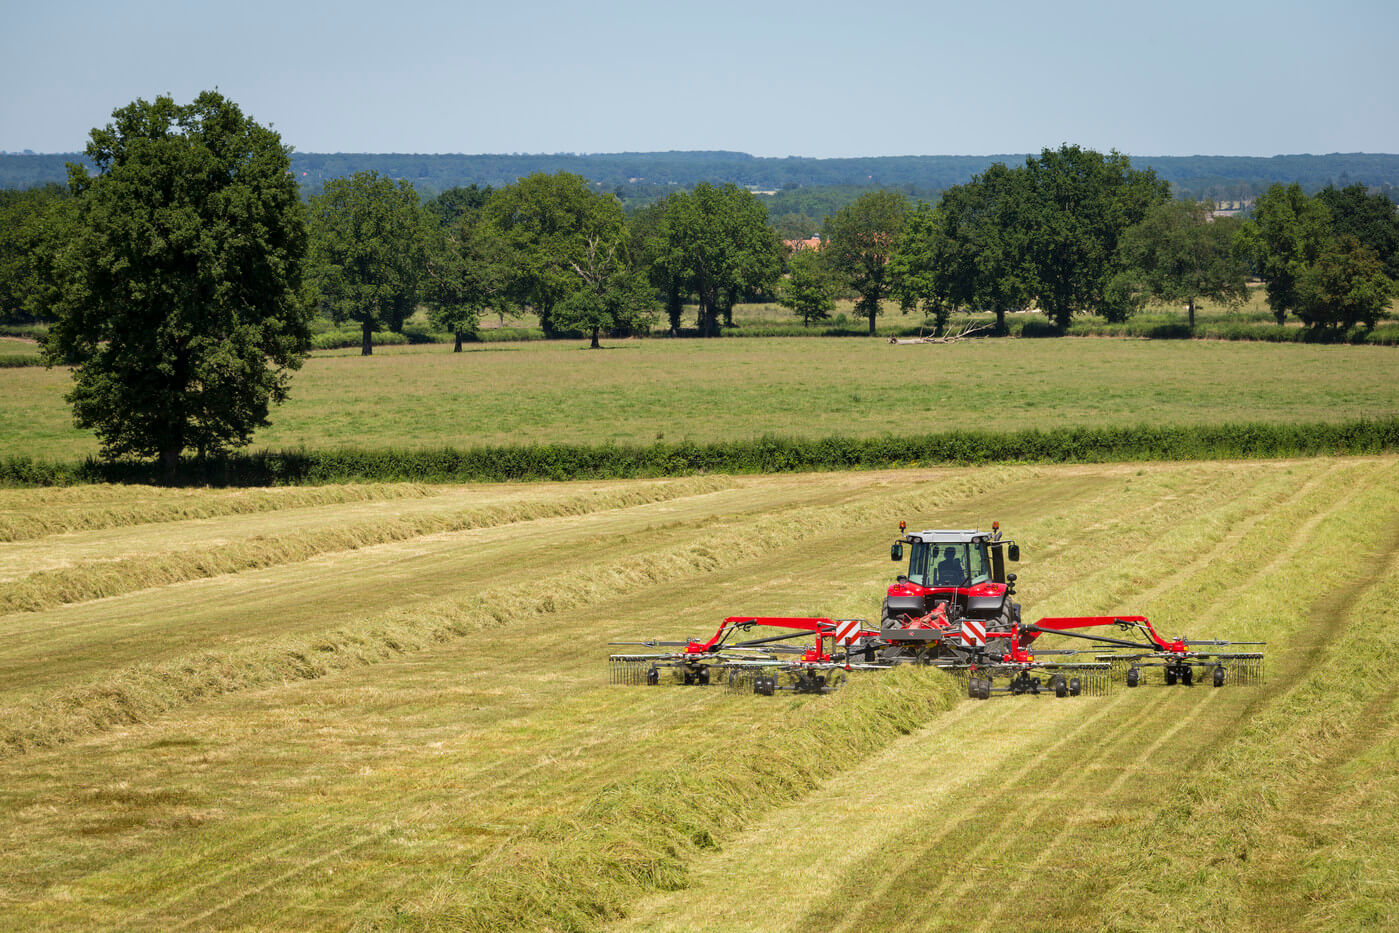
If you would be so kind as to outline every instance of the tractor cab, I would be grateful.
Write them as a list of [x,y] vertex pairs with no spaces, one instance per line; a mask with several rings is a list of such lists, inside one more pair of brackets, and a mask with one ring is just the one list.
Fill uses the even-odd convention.
[[[903,559],[905,543],[909,546],[909,562],[905,580],[922,587],[935,588],[969,588],[988,582],[1007,583],[1005,560],[1019,561],[1019,547],[1013,542],[1002,540],[997,522],[990,533],[974,530],[958,530],[936,529],[903,535],[891,548],[891,559],[898,562]],[[901,521],[900,529],[903,533],[907,526]]]

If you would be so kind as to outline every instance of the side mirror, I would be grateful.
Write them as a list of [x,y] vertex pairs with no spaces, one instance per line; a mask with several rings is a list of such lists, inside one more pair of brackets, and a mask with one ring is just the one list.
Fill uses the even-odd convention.
[[1020,558],[1020,552],[1017,544],[1011,543],[1008,548],[1008,557],[1010,561],[1018,562]]
[[903,558],[903,547],[901,543],[894,543],[891,548],[890,557],[891,561],[901,561]]

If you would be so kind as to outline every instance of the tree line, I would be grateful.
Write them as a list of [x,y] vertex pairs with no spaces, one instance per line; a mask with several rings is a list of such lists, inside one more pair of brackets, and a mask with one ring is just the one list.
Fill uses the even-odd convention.
[[584,333],[595,348],[603,334],[648,333],[663,312],[673,334],[692,305],[697,332],[710,337],[731,324],[736,302],[774,296],[809,324],[828,315],[837,296],[850,295],[873,331],[887,301],[930,315],[940,330],[954,310],[990,310],[1003,332],[1006,312],[1035,304],[1062,330],[1078,312],[1122,321],[1149,299],[1185,303],[1240,300],[1250,270],[1261,276],[1280,324],[1290,312],[1312,327],[1372,326],[1393,292],[1399,233],[1393,202],[1358,185],[1306,195],[1298,185],[1268,189],[1248,222],[1212,218],[1202,204],[1171,201],[1168,183],[1122,156],[1065,145],[1011,167],[999,162],[928,204],[893,190],[869,191],[825,219],[818,248],[789,255],[756,195],[734,184],[696,184],[627,215],[618,197],[569,172],[535,173],[500,187],[458,186],[424,202],[410,183],[367,170],[331,180],[308,204],[301,200],[287,145],[215,91],[184,106],[165,96],[117,109],[110,125],[92,130],[84,164],[70,165],[68,185],[6,193],[0,203],[0,312],[5,320],[51,320],[45,357],[72,366],[75,422],[97,432],[105,457],[157,456],[171,474],[186,450],[205,458],[245,444],[281,399],[308,350],[317,313],[361,328],[363,354],[372,354],[374,332],[400,328],[419,305],[461,345],[486,313],[530,309],[546,334]]
[[[290,166],[305,198],[321,193],[325,182],[364,171],[411,181],[420,192],[430,197],[457,186],[503,187],[531,174],[566,172],[586,177],[594,186],[619,195],[629,207],[660,198],[675,188],[689,188],[700,182],[730,183],[759,190],[792,190],[833,186],[879,187],[935,194],[987,170],[995,162],[1015,164],[1031,154],[858,157],[854,158],[762,157],[730,151],[676,151],[662,152],[511,154],[292,153]],[[1133,161],[1171,183],[1174,196],[1182,199],[1251,200],[1275,182],[1298,183],[1310,194],[1332,184],[1340,188],[1356,182],[1393,195],[1399,186],[1399,154],[1334,153],[1256,157],[1234,156],[1135,156]],[[74,154],[0,154],[0,188],[21,188],[63,181]]]

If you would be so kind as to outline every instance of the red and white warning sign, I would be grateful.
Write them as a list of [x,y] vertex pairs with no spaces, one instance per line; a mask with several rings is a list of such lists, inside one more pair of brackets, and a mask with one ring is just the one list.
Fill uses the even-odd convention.
[[849,645],[855,640],[862,627],[862,620],[854,619],[856,620],[840,620],[836,622],[835,631],[835,637],[837,642],[843,643]]
[[961,624],[960,637],[964,644],[970,646],[984,647],[986,643],[986,630],[984,621],[964,617]]

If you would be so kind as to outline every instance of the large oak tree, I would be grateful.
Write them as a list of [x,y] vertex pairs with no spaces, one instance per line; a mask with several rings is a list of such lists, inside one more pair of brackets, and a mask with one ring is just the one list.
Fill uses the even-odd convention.
[[243,114],[236,104],[215,92],[204,92],[186,106],[164,96],[114,110],[112,124],[92,131],[86,153],[97,173],[70,164],[70,185],[77,199],[71,244],[59,258],[62,288],[47,351],[50,362],[76,361],[71,401],[78,426],[95,429],[106,457],[158,455],[170,479],[184,450],[212,455],[248,443],[255,428],[266,424],[270,405],[286,398],[291,370],[299,367],[309,343],[309,311],[300,294],[306,235],[303,211],[289,166],[289,151],[277,134]]

